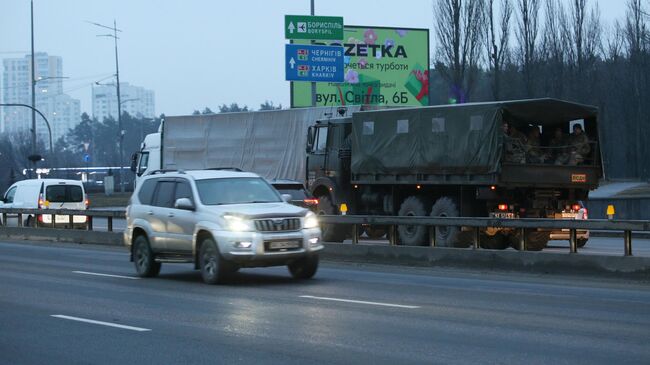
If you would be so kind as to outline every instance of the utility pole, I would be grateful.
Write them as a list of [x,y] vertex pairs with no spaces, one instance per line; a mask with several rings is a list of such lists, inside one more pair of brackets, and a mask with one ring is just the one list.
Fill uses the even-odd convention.
[[[31,0],[31,94],[32,98],[31,102],[32,112],[31,140],[31,155],[34,156],[36,155],[36,114],[35,89],[36,83],[35,72],[36,64],[35,66],[34,43],[34,28],[33,5],[33,0]],[[36,161],[33,161],[34,169],[36,165]]]
[[124,152],[123,147],[124,132],[121,117],[121,99],[120,88],[119,69],[118,52],[117,39],[118,41],[117,32],[122,32],[116,26],[116,21],[114,18],[114,25],[111,27],[92,22],[87,22],[89,23],[104,28],[114,31],[112,34],[97,35],[100,36],[112,37],[114,39],[116,75],[116,86],[118,110],[118,114],[117,119],[118,123],[119,143],[119,173],[120,191],[125,192],[124,176],[123,169],[123,156]]
[[115,52],[116,74],[117,88],[118,116],[119,142],[119,169],[121,192],[125,192],[124,176],[123,171],[123,155],[124,151],[123,146],[124,132],[122,124],[121,115],[121,98],[120,89],[119,68],[118,55],[117,38],[118,40],[117,34],[116,21],[114,18],[114,25],[113,29],[114,33],[113,38],[114,38]]

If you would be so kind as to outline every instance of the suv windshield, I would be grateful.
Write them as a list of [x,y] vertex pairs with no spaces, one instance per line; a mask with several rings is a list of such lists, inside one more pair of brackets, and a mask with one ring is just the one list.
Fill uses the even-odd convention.
[[216,179],[197,180],[196,184],[200,199],[203,205],[208,205],[239,204],[254,203],[282,202],[281,198],[275,190],[264,180],[260,178],[220,178]]
[[288,194],[292,196],[292,200],[303,200],[308,198],[307,193],[304,188],[301,184],[272,184],[281,194]]

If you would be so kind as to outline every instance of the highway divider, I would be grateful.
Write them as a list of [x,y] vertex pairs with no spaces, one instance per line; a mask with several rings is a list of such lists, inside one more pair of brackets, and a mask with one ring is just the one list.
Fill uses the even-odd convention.
[[[517,219],[364,216],[319,216],[322,224],[340,224],[352,226],[352,244],[325,243],[323,258],[331,260],[416,266],[442,266],[524,271],[548,273],[582,273],[593,274],[600,273],[650,279],[650,257],[632,257],[632,231],[650,232],[650,221],[543,219]],[[553,229],[568,229],[571,233],[571,253],[577,253],[576,230],[591,230],[624,232],[623,256],[583,255],[525,251],[526,243],[524,238],[519,251],[507,251],[480,249],[480,230],[488,227],[509,228],[522,230]],[[10,216],[19,217],[26,215],[85,215],[89,217],[87,230],[57,228],[38,226],[32,227],[0,225],[0,238],[27,240],[40,240],[121,246],[123,242],[123,234],[111,231],[112,223],[108,224],[108,231],[93,231],[92,220],[125,218],[125,210],[62,210],[10,209],[0,208],[0,215],[4,224]],[[472,227],[476,233],[472,249],[435,247],[435,229],[439,226],[453,226]],[[421,225],[429,227],[430,247],[399,246],[395,233],[397,225]],[[381,225],[390,227],[390,245],[359,244],[359,229],[366,225]]]

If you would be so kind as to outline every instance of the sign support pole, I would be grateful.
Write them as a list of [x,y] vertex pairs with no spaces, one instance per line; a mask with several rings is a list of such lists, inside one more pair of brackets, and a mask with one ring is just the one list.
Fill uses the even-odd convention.
[[[311,82],[311,101],[312,107],[316,107],[316,82]],[[315,15],[315,0],[311,0],[310,3],[310,15],[313,16]]]

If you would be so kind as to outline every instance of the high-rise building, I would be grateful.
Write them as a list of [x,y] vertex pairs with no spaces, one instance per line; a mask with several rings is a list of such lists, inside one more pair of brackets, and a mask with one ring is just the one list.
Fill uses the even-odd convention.
[[[80,101],[63,93],[63,75],[62,58],[58,56],[51,56],[43,52],[34,53],[36,86],[35,91],[36,96],[35,107],[47,118],[52,130],[52,138],[54,142],[66,134],[70,128],[74,128],[80,121]],[[31,105],[31,55],[27,54],[24,58],[11,58],[3,60],[2,103],[14,103]],[[22,107],[5,107],[0,122],[0,132],[12,134],[29,133],[32,121],[32,110]],[[36,126],[37,138],[45,143],[50,138],[47,127],[41,116],[36,113]]]
[[[132,117],[143,118],[155,118],[155,108],[154,91],[145,89],[146,88],[131,85],[128,83],[120,83],[120,97],[122,105],[122,112],[128,112]],[[117,119],[118,109],[117,91],[115,84],[104,84],[93,87],[92,93],[93,117],[100,121],[110,117]]]

